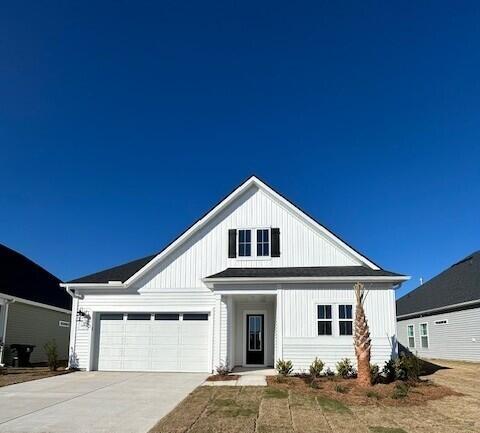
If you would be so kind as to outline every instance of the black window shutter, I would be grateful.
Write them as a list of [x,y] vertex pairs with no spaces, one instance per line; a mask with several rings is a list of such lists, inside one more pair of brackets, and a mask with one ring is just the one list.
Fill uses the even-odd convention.
[[237,230],[235,229],[229,229],[228,234],[228,243],[229,241],[228,248],[228,257],[231,258],[236,258],[236,246]]
[[271,257],[280,257],[280,229],[278,228],[272,228],[271,231]]

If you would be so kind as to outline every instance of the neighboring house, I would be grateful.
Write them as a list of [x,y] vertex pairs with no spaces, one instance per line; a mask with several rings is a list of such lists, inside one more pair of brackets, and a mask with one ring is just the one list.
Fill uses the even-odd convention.
[[256,177],[251,177],[236,189],[159,253],[68,282],[63,285],[73,296],[73,313],[79,320],[72,320],[70,364],[88,370],[179,371],[210,372],[222,363],[231,366],[271,366],[280,358],[292,360],[296,370],[307,368],[317,355],[332,369],[341,358],[355,358],[353,346],[354,295],[353,286],[356,281],[364,282],[369,290],[365,306],[373,342],[372,361],[381,365],[396,351],[395,290],[408,277],[384,270],[342,240]]
[[10,362],[12,353],[9,345],[16,344],[36,345],[29,361],[33,363],[42,363],[47,361],[43,346],[48,341],[55,339],[58,349],[60,359],[67,360],[71,313],[71,298],[58,285],[62,282],[47,271],[24,256],[3,245],[0,245],[0,263],[2,271],[0,278],[0,341],[4,342],[5,347],[0,356],[0,364]]
[[444,359],[472,361],[480,362],[480,250],[466,257],[416,289],[397,300],[397,326],[400,343],[411,351],[422,357]]

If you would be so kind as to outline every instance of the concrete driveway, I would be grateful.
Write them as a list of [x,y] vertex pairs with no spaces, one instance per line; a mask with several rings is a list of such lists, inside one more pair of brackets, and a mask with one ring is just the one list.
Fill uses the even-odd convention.
[[207,374],[173,373],[84,372],[76,372],[70,374],[32,381],[0,388],[0,432],[48,433],[145,433],[161,418],[171,410],[206,378]]

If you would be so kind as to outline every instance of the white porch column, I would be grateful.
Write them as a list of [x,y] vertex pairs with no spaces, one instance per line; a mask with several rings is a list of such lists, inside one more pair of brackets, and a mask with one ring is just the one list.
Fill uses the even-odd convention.
[[277,288],[276,304],[275,323],[275,337],[274,360],[274,364],[279,359],[283,359],[283,290],[280,284]]
[[226,302],[227,324],[227,336],[226,334],[227,342],[227,364],[230,369],[233,369],[234,365],[234,322],[235,318],[234,313],[234,304],[232,296],[227,296]]
[[221,364],[221,310],[222,296],[218,294],[215,295],[214,319],[214,323],[213,354],[212,370],[215,372],[216,367]]

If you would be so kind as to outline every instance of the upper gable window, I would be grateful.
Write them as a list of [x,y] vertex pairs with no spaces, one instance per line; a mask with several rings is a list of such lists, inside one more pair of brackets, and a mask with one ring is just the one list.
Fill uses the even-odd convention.
[[257,229],[257,256],[262,257],[268,257],[270,254],[270,234],[268,229]]
[[241,257],[250,257],[251,255],[251,230],[238,230],[238,255]]
[[280,228],[259,228],[237,229],[228,229],[228,258],[235,258],[266,259],[280,257]]

